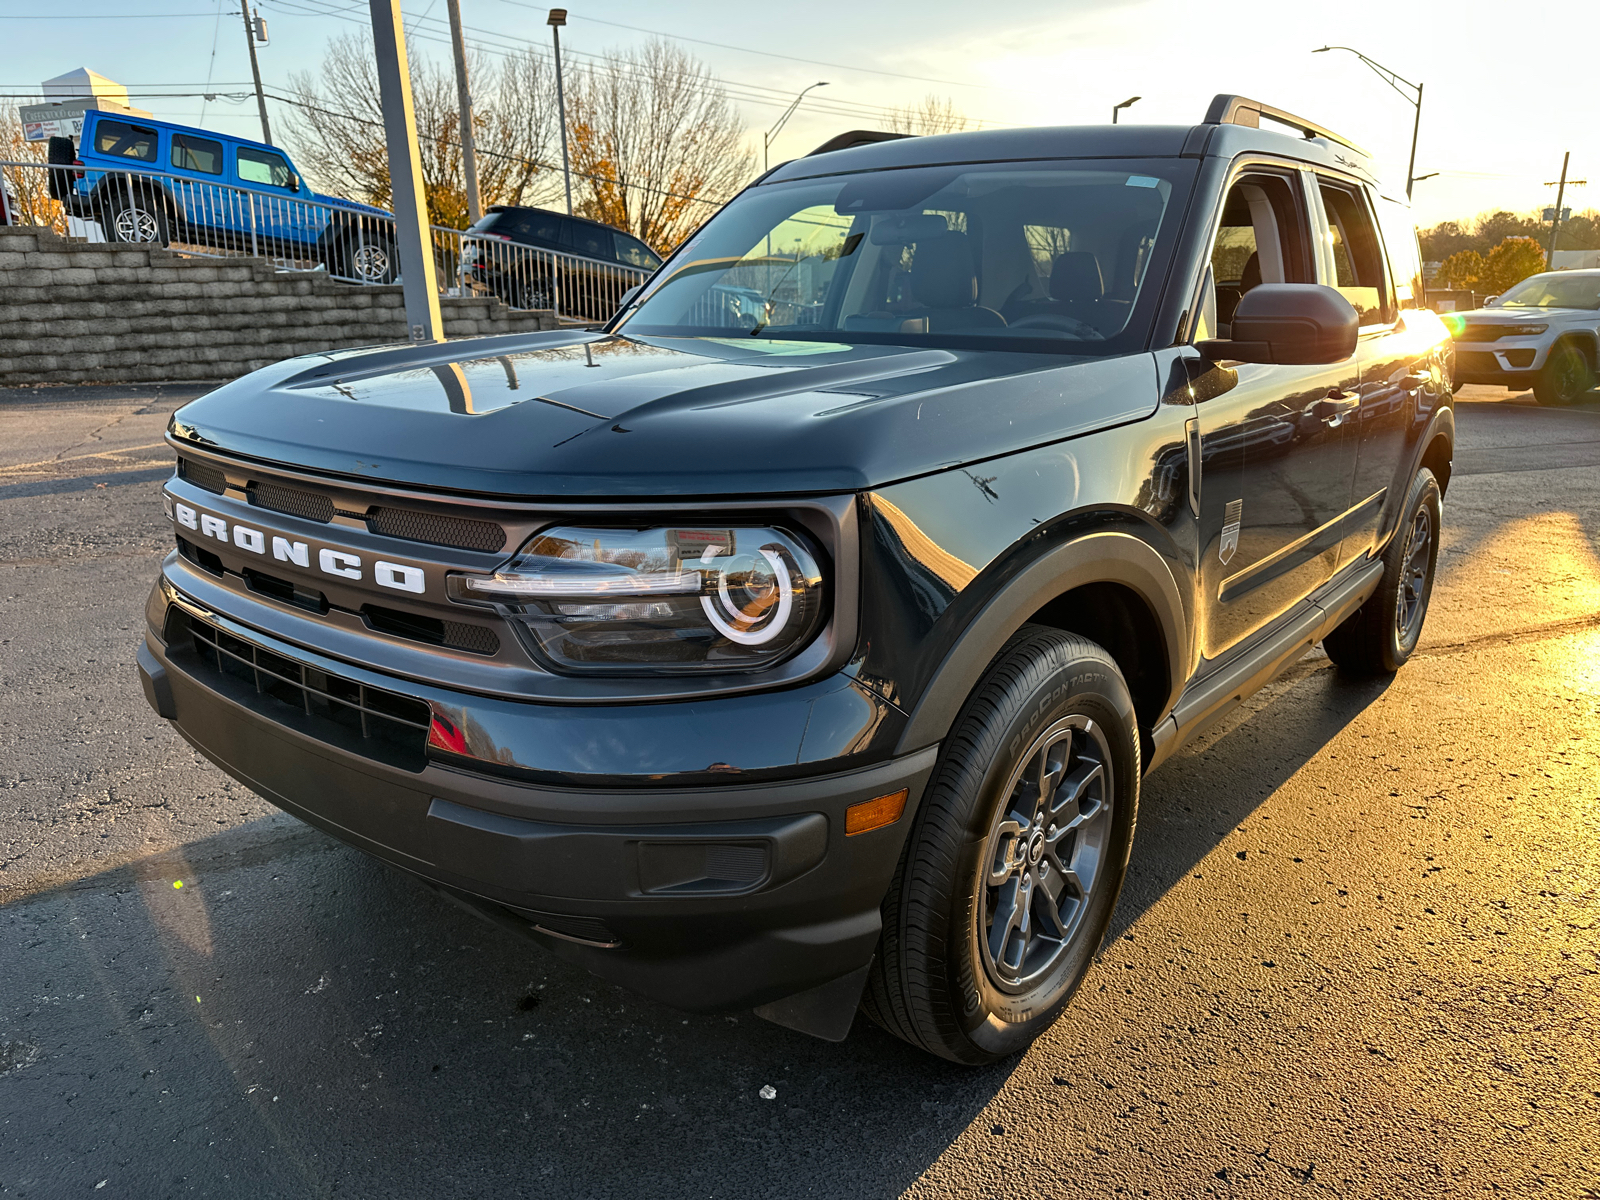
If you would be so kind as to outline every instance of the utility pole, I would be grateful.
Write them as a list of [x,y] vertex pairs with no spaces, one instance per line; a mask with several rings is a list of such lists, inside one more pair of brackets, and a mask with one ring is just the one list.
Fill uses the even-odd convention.
[[248,0],[241,0],[241,11],[246,34],[249,57],[258,103],[259,114],[262,131],[262,141],[269,145],[273,144],[256,51],[256,38],[249,11]]
[[[1547,181],[1545,186],[1558,186],[1558,192],[1555,206],[1552,212],[1552,224],[1547,254],[1547,270],[1555,270],[1554,258],[1562,215],[1565,188],[1569,183],[1567,176],[1570,151],[1564,154],[1560,179],[1556,181]],[[1571,180],[1571,186],[1585,186],[1587,180]]]
[[551,8],[546,21],[552,30],[558,97],[558,112],[561,128],[566,207],[568,216],[572,215],[571,178],[567,123],[565,107],[559,36],[559,28],[566,24],[567,12],[564,8]]
[[420,343],[444,340],[423,181],[400,0],[369,0],[394,215],[395,244],[399,259],[409,340]]
[[475,146],[468,75],[459,0],[448,0],[448,11],[451,31],[460,114],[460,140],[462,153],[464,182],[470,224],[475,225],[482,216],[475,158]]

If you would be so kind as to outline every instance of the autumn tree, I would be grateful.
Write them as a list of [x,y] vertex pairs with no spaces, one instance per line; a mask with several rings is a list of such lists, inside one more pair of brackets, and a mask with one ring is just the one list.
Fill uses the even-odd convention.
[[570,145],[577,213],[630,232],[661,253],[671,250],[754,174],[754,158],[743,146],[744,129],[722,84],[697,58],[659,38],[636,49],[612,53],[567,76],[567,103]]
[[[7,201],[15,201],[17,211],[12,218],[20,224],[47,226],[62,234],[67,232],[65,215],[60,203],[50,197],[46,170],[29,167],[0,169],[12,192]],[[10,118],[0,128],[0,162],[46,162],[46,142],[27,142],[20,120],[13,109]]]
[[1546,269],[1544,251],[1539,242],[1532,237],[1515,236],[1506,238],[1490,252],[1485,261],[1485,277],[1483,289],[1497,294],[1508,290],[1525,279]]
[[929,93],[920,100],[902,107],[888,109],[886,115],[886,127],[888,131],[916,136],[925,136],[965,131],[971,123],[965,115],[958,111],[950,99]]
[[1453,253],[1442,261],[1437,274],[1437,282],[1445,288],[1469,291],[1484,291],[1483,281],[1487,278],[1487,267],[1483,256],[1475,250],[1465,249]]
[[[345,34],[333,39],[317,73],[292,73],[291,88],[297,103],[289,120],[289,139],[297,162],[313,176],[323,190],[388,208],[391,192],[377,73],[369,36]],[[478,180],[483,205],[547,203],[560,193],[559,134],[553,74],[545,60],[528,48],[496,63],[469,51]],[[427,59],[408,55],[426,198],[431,223],[459,229],[468,223],[459,141],[459,111],[453,71]]]

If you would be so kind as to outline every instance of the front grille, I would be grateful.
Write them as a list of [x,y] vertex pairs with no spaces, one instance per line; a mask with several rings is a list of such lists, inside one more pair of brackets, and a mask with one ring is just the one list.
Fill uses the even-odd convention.
[[219,577],[225,574],[225,568],[219,556],[210,551],[197,546],[179,536],[176,540],[179,555],[209,573]]
[[1498,341],[1502,334],[1503,327],[1495,325],[1466,324],[1457,340],[1466,342],[1481,343]]
[[216,690],[283,725],[349,751],[417,773],[426,766],[426,742],[432,718],[426,702],[376,688],[293,661],[217,627],[179,607],[170,607],[165,636],[176,662]]
[[381,507],[371,511],[367,519],[371,532],[401,539],[492,553],[504,548],[506,537],[504,529],[494,522],[436,514],[417,510]]
[[225,492],[227,485],[225,473],[218,468],[181,456],[178,460],[180,476],[198,487],[219,495]]
[[252,505],[288,515],[327,524],[332,521],[336,510],[332,499],[322,494],[272,483],[252,481],[248,490],[249,501]]
[[445,620],[375,605],[364,605],[361,611],[366,623],[373,629],[399,637],[491,656],[499,652],[500,639],[493,630],[479,625]]

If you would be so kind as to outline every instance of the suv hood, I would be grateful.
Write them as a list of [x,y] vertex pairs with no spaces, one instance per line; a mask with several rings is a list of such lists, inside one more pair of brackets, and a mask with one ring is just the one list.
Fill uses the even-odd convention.
[[177,410],[168,431],[175,442],[321,473],[456,492],[540,498],[836,493],[869,488],[1147,417],[1159,401],[1155,355],[1144,353],[1108,358],[735,338],[634,338],[583,331],[473,339],[420,347],[381,348],[299,357],[247,375]]

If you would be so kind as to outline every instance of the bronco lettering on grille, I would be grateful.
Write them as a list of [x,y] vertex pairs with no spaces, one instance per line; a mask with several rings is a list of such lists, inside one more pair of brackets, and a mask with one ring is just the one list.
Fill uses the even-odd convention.
[[[320,546],[313,560],[310,544],[266,532],[200,511],[188,504],[169,498],[172,516],[176,524],[205,538],[211,538],[256,555],[348,580],[367,579],[365,561],[359,554]],[[419,595],[426,591],[426,577],[423,568],[380,560],[372,563],[370,579],[376,586]]]

